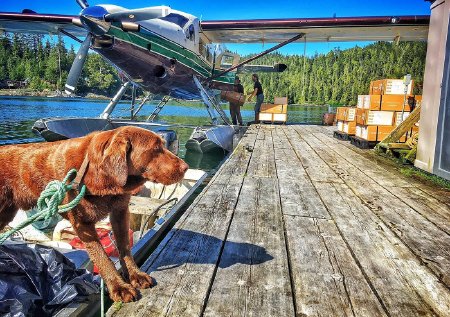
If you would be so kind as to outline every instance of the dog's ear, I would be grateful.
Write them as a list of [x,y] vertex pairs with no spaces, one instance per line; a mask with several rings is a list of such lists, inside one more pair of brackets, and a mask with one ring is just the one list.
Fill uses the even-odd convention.
[[99,190],[113,190],[125,186],[128,176],[127,153],[131,145],[127,137],[121,133],[117,133],[116,131],[106,131],[96,135],[92,140],[89,149],[89,168],[92,172],[92,181]]
[[127,153],[130,147],[130,143],[128,139],[124,136],[120,134],[115,134],[109,145],[105,150],[103,154],[103,158],[100,167],[103,171],[102,172],[109,176],[113,186],[117,186],[121,187],[125,186],[128,176]]

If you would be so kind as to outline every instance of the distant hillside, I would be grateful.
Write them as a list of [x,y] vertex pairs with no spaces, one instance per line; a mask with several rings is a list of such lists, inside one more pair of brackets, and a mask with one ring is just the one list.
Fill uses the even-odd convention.
[[[367,94],[370,81],[382,78],[400,78],[407,73],[411,74],[417,85],[416,93],[420,94],[425,62],[426,42],[401,42],[397,44],[386,42],[378,42],[362,48],[358,47],[345,50],[336,49],[326,54],[318,54],[312,57],[305,57],[298,55],[269,54],[255,61],[254,64],[265,64],[284,63],[288,65],[288,70],[280,74],[260,74],[261,81],[267,100],[272,102],[274,96],[288,96],[290,103],[333,104],[356,104],[357,94]],[[0,36],[0,81],[12,80],[29,82],[29,88],[39,90],[48,89],[55,90],[63,87],[75,55],[73,48],[68,50],[65,46],[63,39],[59,37],[57,43],[44,42],[43,37],[38,35],[15,35]],[[116,70],[96,54],[89,54],[79,85],[78,92],[82,94],[90,92],[112,96],[120,84]],[[252,89],[251,75],[242,73],[241,77],[246,92]]]
[[[397,44],[386,42],[378,42],[362,48],[358,47],[345,50],[336,49],[324,55],[320,54],[306,58],[298,55],[288,56],[273,54],[258,59],[254,64],[272,64],[280,62],[288,64],[288,70],[280,74],[261,74],[260,78],[267,100],[273,101],[273,96],[288,96],[290,103],[343,104],[356,104],[358,94],[367,94],[371,80],[386,78],[400,78],[409,73],[416,82],[416,94],[421,94],[426,53],[426,42],[401,42]],[[251,75],[240,75],[246,92],[252,89]]]

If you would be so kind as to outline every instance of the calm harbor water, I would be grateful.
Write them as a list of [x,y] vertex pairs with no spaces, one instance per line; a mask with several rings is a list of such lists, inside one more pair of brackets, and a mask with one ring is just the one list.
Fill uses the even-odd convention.
[[[44,98],[0,96],[0,145],[35,142],[45,142],[42,138],[33,134],[30,129],[35,121],[42,118],[55,117],[98,117],[109,101],[102,100],[94,100],[79,98]],[[158,118],[158,121],[185,126],[175,128],[180,142],[180,149],[179,156],[185,159],[192,168],[198,168],[208,171],[215,169],[223,159],[223,155],[209,155],[205,156],[187,152],[184,146],[192,131],[193,127],[206,124],[210,121],[207,111],[203,106],[185,105],[175,102],[165,105]],[[289,123],[320,123],[322,114],[326,111],[326,107],[289,106]],[[113,117],[128,117],[130,112],[130,102],[121,102],[113,113]],[[246,105],[241,112],[244,122],[253,121],[252,105]],[[148,117],[152,111],[154,106],[150,104],[143,107],[140,113],[141,119]]]

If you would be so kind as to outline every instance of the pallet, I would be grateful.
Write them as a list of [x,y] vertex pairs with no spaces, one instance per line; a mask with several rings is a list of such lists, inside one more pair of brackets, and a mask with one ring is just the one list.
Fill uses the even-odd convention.
[[334,131],[334,135],[333,133],[334,138],[345,141],[348,141],[349,140],[351,136],[349,134],[339,131]]
[[350,139],[351,144],[361,149],[371,149],[375,147],[378,142],[376,141],[369,141],[355,136],[351,136]]

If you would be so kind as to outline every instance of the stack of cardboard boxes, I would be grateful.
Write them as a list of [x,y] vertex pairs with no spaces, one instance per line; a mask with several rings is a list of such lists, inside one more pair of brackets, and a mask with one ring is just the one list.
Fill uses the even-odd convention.
[[[421,102],[421,96],[417,96],[412,95],[413,89],[413,80],[407,87],[406,97],[405,94],[405,86],[402,79],[385,79],[371,82],[369,91],[369,95],[362,95],[358,96],[357,108],[344,107],[337,109],[337,123],[339,131],[349,134],[370,142],[380,142],[391,133],[393,129],[397,126],[409,115],[416,103]],[[410,131],[401,138],[400,142],[404,142],[415,131]],[[402,118],[402,110],[404,110],[403,119]],[[417,126],[412,130],[418,130]]]
[[262,103],[259,115],[259,120],[263,122],[267,122],[276,123],[274,122],[282,123],[286,123],[287,119],[287,110],[288,102],[287,97],[274,97],[274,104]]

